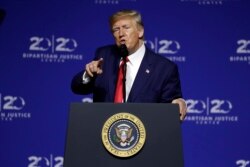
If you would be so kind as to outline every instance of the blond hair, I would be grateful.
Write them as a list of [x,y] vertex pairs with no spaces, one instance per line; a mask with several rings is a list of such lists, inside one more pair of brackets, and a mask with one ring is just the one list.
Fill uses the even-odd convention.
[[134,10],[123,10],[119,11],[115,13],[110,17],[109,22],[111,30],[112,30],[112,27],[115,22],[121,19],[125,18],[129,18],[134,19],[137,24],[140,28],[144,28],[143,21],[142,23],[142,18],[139,12],[138,12]]

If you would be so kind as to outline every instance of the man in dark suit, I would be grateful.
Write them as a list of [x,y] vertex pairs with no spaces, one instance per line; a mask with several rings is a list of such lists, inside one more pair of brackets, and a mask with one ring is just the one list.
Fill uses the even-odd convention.
[[132,10],[123,10],[116,13],[110,17],[110,25],[113,36],[114,36],[116,45],[105,46],[97,49],[94,60],[86,65],[85,70],[79,73],[73,78],[71,87],[73,92],[77,94],[88,94],[93,93],[93,102],[117,102],[117,92],[119,91],[118,80],[119,67],[126,62],[121,63],[120,47],[126,45],[128,53],[126,65],[127,65],[126,76],[126,86],[123,93],[126,94],[125,99],[122,98],[119,102],[124,102],[124,101],[132,103],[134,102],[143,103],[175,103],[179,104],[180,110],[180,119],[183,120],[186,114],[186,103],[182,98],[181,87],[177,65],[169,60],[149,50],[144,44],[144,28],[140,14],[136,11]]

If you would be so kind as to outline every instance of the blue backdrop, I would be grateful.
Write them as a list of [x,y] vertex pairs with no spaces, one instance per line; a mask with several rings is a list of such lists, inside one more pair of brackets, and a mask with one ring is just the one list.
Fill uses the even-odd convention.
[[183,93],[188,105],[188,114],[185,121],[182,125],[185,166],[190,167],[218,167],[222,166],[239,167],[250,166],[250,143],[249,125],[250,113],[249,107],[250,101],[250,79],[249,75],[250,65],[250,0],[156,0],[152,1],[136,0],[76,0],[72,1],[66,0],[57,1],[53,0],[36,1],[32,0],[0,0],[0,7],[5,13],[5,17],[0,26],[0,126],[0,166],[7,167],[19,167],[23,166],[34,167],[62,167],[69,107],[70,102],[91,102],[91,96],[82,96],[74,95],[70,89],[70,83],[74,74],[83,69],[85,64],[92,59],[96,48],[100,46],[113,43],[113,39],[109,31],[108,18],[115,11],[126,8],[139,10],[143,16],[145,27],[145,41],[147,46],[178,64],[182,83]]

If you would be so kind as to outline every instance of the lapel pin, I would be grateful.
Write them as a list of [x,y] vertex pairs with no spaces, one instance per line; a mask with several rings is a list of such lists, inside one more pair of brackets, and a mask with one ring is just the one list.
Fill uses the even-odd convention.
[[147,70],[145,71],[148,75],[150,73],[149,69],[146,69]]

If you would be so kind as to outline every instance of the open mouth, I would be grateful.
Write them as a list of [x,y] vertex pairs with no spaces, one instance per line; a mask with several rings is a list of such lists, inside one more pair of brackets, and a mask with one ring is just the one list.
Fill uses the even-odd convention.
[[126,41],[124,40],[120,40],[120,44],[126,44]]

